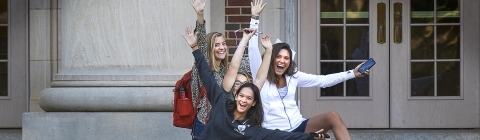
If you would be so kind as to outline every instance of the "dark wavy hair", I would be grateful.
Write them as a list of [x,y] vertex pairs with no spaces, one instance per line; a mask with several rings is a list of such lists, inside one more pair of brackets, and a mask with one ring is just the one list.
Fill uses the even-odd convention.
[[[251,125],[257,125],[261,126],[263,122],[264,114],[261,99],[260,95],[260,91],[258,87],[252,83],[245,83],[239,88],[235,94],[235,97],[238,96],[239,92],[244,88],[249,88],[253,91],[254,97],[254,102],[256,102],[255,106],[251,106],[251,108],[247,111],[246,118],[246,119],[250,120],[247,123]],[[227,103],[227,110],[228,112],[233,114],[234,111],[237,107],[236,101],[235,100]]]
[[277,85],[279,84],[279,78],[276,76],[275,71],[275,67],[276,63],[275,62],[276,58],[281,50],[283,49],[287,50],[290,56],[290,63],[285,72],[285,73],[282,74],[282,76],[289,75],[287,76],[291,76],[297,72],[296,69],[297,65],[296,64],[293,60],[292,51],[287,43],[277,43],[273,45],[272,53],[270,62],[270,66],[268,71],[267,78],[268,81]]

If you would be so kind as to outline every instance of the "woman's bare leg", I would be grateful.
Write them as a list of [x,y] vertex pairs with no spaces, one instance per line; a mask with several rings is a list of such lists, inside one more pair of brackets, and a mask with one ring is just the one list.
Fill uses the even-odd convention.
[[337,140],[351,140],[350,135],[344,123],[337,112],[332,111],[324,114],[317,115],[313,117],[311,117],[307,123],[306,130],[305,128],[305,133],[313,132],[317,131],[321,129],[324,129],[323,133],[330,131],[328,130],[332,130]]

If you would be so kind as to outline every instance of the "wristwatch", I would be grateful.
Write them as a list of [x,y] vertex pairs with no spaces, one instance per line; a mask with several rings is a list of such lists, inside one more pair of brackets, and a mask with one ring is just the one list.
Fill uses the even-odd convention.
[[256,16],[252,15],[251,18],[257,20],[259,20],[259,16]]

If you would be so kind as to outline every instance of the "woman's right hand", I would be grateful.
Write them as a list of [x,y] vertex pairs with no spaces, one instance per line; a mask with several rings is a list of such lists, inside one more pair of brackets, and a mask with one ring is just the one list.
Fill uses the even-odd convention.
[[194,50],[198,49],[197,40],[197,34],[193,32],[193,27],[186,27],[186,31],[185,29],[186,35],[182,35],[182,36],[190,47],[191,47],[193,51]]
[[244,28],[243,31],[243,35],[241,43],[242,42],[246,44],[244,44],[245,46],[254,34],[255,34],[256,30],[257,29],[251,28]]
[[315,140],[324,140],[325,138],[325,134],[321,133],[325,130],[323,129],[318,130],[320,131],[312,132],[318,134],[318,137],[314,137]]
[[204,0],[206,1],[202,3],[201,0],[191,0],[190,3],[198,15],[203,15],[204,10],[206,2],[208,1],[206,0]]
[[261,39],[262,47],[263,45],[264,49],[272,48],[272,44],[270,38],[268,34],[264,35]]

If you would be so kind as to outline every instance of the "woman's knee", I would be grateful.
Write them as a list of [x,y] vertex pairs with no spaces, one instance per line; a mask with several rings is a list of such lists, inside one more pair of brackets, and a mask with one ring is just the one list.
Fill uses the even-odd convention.
[[329,111],[331,112],[326,113],[328,119],[331,120],[341,120],[340,116],[337,112],[333,111]]

